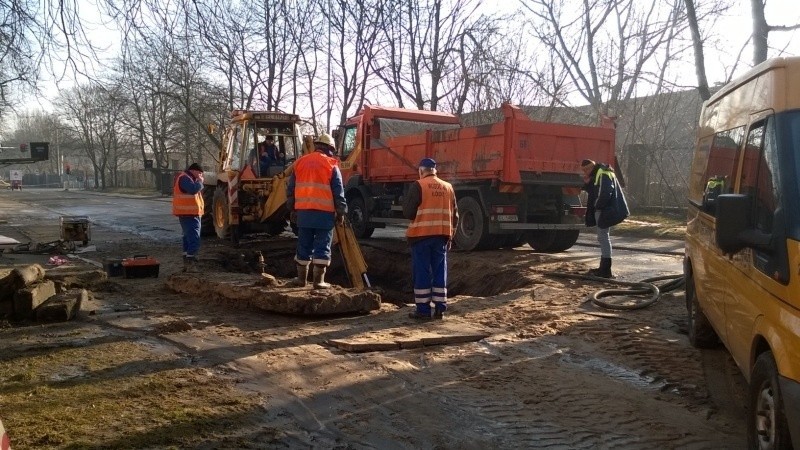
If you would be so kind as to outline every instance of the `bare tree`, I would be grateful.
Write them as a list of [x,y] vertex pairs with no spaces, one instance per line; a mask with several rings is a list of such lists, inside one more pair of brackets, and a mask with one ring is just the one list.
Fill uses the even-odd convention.
[[753,24],[752,40],[754,53],[753,60],[754,65],[762,62],[767,59],[769,47],[768,43],[769,33],[773,31],[788,31],[800,29],[800,24],[788,25],[769,25],[766,20],[765,11],[767,0],[750,0]]
[[683,1],[645,3],[632,0],[621,0],[566,2],[554,0],[534,0],[523,4],[537,22],[530,27],[538,40],[553,51],[557,59],[552,63],[559,65],[567,73],[574,91],[591,105],[598,116],[615,115],[620,104],[633,96],[637,88],[648,82],[657,82],[658,63],[656,57],[669,41],[678,15],[682,14]]
[[64,94],[56,103],[64,112],[70,121],[76,125],[79,139],[83,148],[83,155],[92,165],[95,178],[95,185],[104,189],[107,185],[106,172],[113,149],[114,137],[113,125],[109,130],[110,117],[116,113],[110,113],[110,100],[109,93],[100,86],[84,85],[75,88]]
[[330,64],[328,105],[326,115],[326,128],[330,130],[333,107],[338,107],[340,112],[337,124],[344,122],[348,116],[360,109],[364,103],[368,86],[372,76],[370,62],[375,56],[378,30],[385,4],[389,0],[317,0],[317,7],[327,15],[329,30],[329,45],[327,57]]
[[402,107],[406,99],[418,109],[438,110],[440,101],[457,91],[462,91],[455,104],[463,107],[465,91],[469,91],[470,77],[464,77],[466,71],[475,69],[474,52],[482,50],[478,38],[483,38],[488,27],[478,31],[483,18],[476,13],[482,0],[402,0],[387,4],[382,19],[380,51],[372,65],[376,74],[383,82],[384,87]]

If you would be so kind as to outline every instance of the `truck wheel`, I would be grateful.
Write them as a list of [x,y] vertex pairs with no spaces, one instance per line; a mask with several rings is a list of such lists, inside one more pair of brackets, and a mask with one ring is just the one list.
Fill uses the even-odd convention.
[[753,370],[750,383],[748,418],[748,448],[767,449],[780,449],[792,447],[778,376],[778,371],[772,352],[767,351],[757,357]]
[[205,185],[202,191],[202,195],[204,200],[204,213],[201,219],[201,236],[207,236],[214,235],[215,233],[213,214],[213,204],[214,200],[215,186]]
[[359,196],[353,196],[348,202],[348,217],[351,223],[354,233],[357,238],[368,238],[374,233],[375,227],[369,226],[368,217],[366,210],[365,202],[363,198]]
[[556,240],[556,235],[555,230],[548,230],[533,230],[526,233],[526,241],[536,252],[550,252]]
[[548,252],[553,253],[566,251],[573,246],[577,241],[581,230],[555,230],[555,238]]
[[484,215],[480,205],[475,198],[466,196],[460,199],[457,203],[459,218],[455,236],[455,244],[459,249],[469,251],[486,247],[489,238],[488,229]]
[[228,203],[225,186],[215,190],[213,197],[213,226],[217,236],[221,239],[227,239],[230,234],[230,221]]
[[691,345],[697,348],[713,348],[719,346],[719,341],[718,336],[705,315],[700,308],[693,277],[690,274],[686,276],[685,285],[685,291],[688,315],[687,322],[687,328],[688,338]]

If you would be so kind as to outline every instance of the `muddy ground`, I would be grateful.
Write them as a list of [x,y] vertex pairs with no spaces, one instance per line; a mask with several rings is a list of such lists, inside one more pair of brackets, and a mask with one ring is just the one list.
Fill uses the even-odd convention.
[[[416,323],[406,317],[411,299],[408,249],[394,239],[371,239],[363,244],[373,283],[383,295],[383,306],[369,314],[311,318],[271,314],[200,296],[177,295],[165,288],[165,280],[181,268],[179,247],[96,226],[91,243],[98,249],[71,260],[71,264],[100,264],[104,259],[147,254],[161,262],[159,278],[128,279],[115,277],[91,286],[92,297],[76,321],[55,324],[5,323],[0,331],[0,413],[15,449],[69,448],[744,448],[743,383],[724,350],[699,351],[687,345],[683,291],[668,293],[646,310],[606,311],[585,300],[602,285],[547,275],[551,272],[581,273],[597,260],[574,250],[558,255],[538,254],[527,248],[473,253],[450,253],[450,311],[443,322]],[[250,237],[237,248],[214,239],[204,240],[200,265],[203,273],[258,273],[255,251],[265,254],[268,272],[283,280],[294,275],[292,238],[287,232],[279,238]],[[351,353],[329,344],[338,339],[377,340],[434,331],[437,327],[489,335],[480,341],[413,349]],[[43,220],[5,197],[0,200],[0,234],[24,241],[46,242],[59,235],[58,221]],[[681,256],[644,253],[637,256],[640,266],[616,270],[621,280],[676,272]],[[0,256],[0,267],[36,262],[46,265],[50,255],[7,253]],[[332,282],[346,283],[340,267],[333,266]],[[617,258],[633,255],[620,250]]]

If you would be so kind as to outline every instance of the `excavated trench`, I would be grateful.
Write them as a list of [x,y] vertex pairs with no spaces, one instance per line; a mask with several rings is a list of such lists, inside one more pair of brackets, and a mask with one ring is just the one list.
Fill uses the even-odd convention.
[[[526,251],[498,250],[500,251],[467,252],[451,251],[448,256],[448,295],[483,297],[493,296],[531,284],[530,271],[532,263],[536,263],[539,257]],[[402,241],[372,239],[361,242],[361,248],[368,266],[368,277],[373,288],[378,289],[384,302],[399,304],[413,304],[412,273],[409,247]],[[296,276],[295,253],[294,241],[255,240],[243,243],[239,248],[227,248],[220,252],[218,262],[228,271],[251,273],[260,273],[259,252],[264,258],[264,271],[279,278],[292,278]],[[346,287],[350,285],[340,252],[334,247],[333,261],[326,277],[329,282]]]

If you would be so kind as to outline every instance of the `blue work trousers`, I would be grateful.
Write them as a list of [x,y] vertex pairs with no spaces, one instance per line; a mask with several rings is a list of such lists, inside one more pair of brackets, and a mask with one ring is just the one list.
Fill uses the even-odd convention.
[[302,265],[307,265],[309,261],[314,264],[329,266],[331,259],[331,245],[333,233],[333,229],[328,229],[304,227],[299,227],[297,232],[298,240],[297,244],[296,261]]
[[435,305],[436,309],[443,312],[446,308],[447,294],[447,238],[440,236],[435,236],[420,240],[411,246],[413,277],[413,284],[417,311],[422,314],[430,314],[431,302]]
[[201,216],[178,216],[182,230],[183,236],[182,240],[184,256],[196,258],[200,248],[201,232]]

